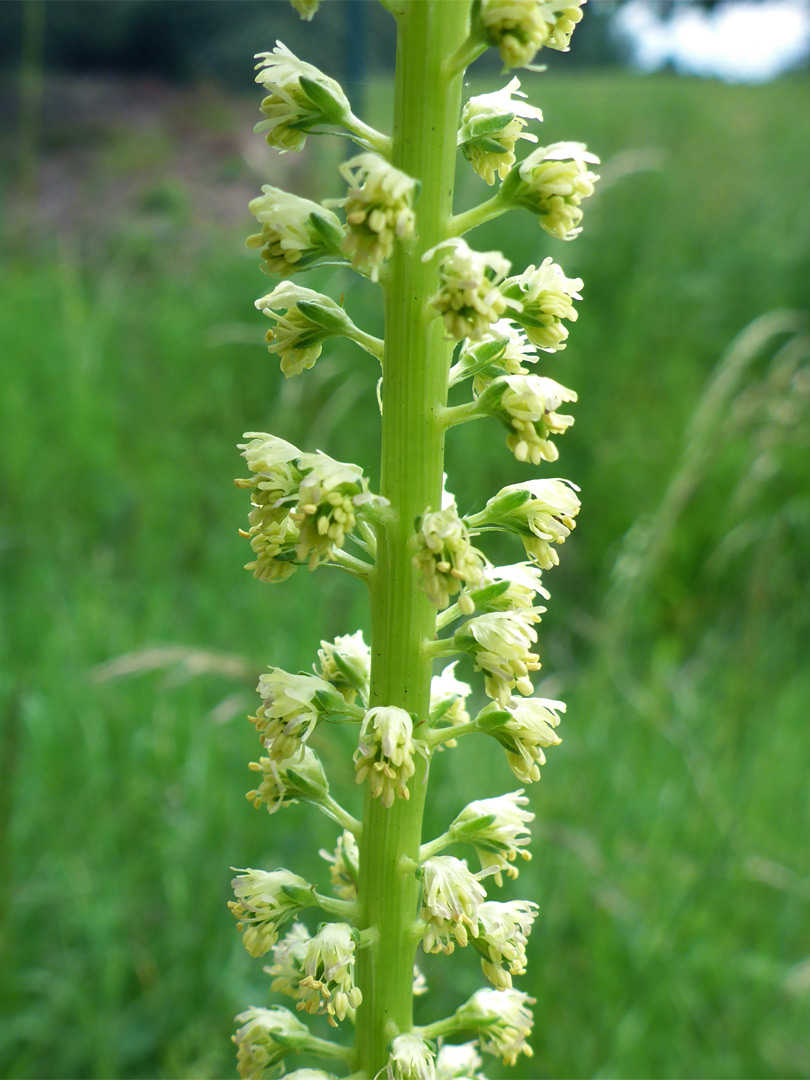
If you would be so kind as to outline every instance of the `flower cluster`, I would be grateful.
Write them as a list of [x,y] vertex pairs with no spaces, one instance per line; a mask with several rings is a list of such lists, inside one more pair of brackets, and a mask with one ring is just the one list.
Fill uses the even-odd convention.
[[296,562],[307,561],[310,569],[335,558],[355,526],[358,514],[373,512],[373,508],[383,506],[386,501],[369,492],[368,483],[359,466],[338,462],[324,454],[303,453],[293,445],[266,433],[249,432],[244,436],[251,441],[240,446],[253,476],[235,481],[237,485],[250,491],[252,508],[249,517],[249,530],[243,533],[250,540],[255,559],[246,565],[259,580],[273,582],[283,580],[296,570]]
[[485,975],[499,991],[512,987],[512,976],[526,974],[526,945],[537,910],[537,904],[525,901],[505,902],[485,902],[478,908],[479,933],[473,940],[474,947],[482,955],[482,969]]
[[262,703],[255,715],[250,718],[270,758],[277,763],[299,756],[303,747],[320,719],[345,716],[353,707],[349,706],[332,685],[313,675],[290,673],[278,668],[261,675],[257,687]]
[[304,964],[311,937],[303,923],[294,922],[283,938],[272,947],[272,962],[263,969],[271,978],[271,991],[297,999],[299,994],[299,984],[305,975]]
[[521,275],[507,279],[503,285],[504,294],[516,305],[516,311],[511,317],[521,325],[530,344],[543,351],[553,352],[563,350],[569,332],[562,320],[573,322],[578,318],[572,301],[582,299],[579,291],[584,283],[579,279],[568,279],[561,268],[548,256],[538,268],[531,264]]
[[[285,1072],[285,1055],[303,1053],[337,1060],[337,1073],[352,1069],[380,1080],[483,1080],[481,1050],[512,1064],[530,1054],[531,998],[511,986],[526,971],[528,939],[539,908],[529,900],[489,900],[484,880],[500,886],[529,858],[531,811],[523,789],[470,801],[439,836],[418,846],[421,796],[406,808],[417,774],[426,782],[431,755],[468,735],[496,739],[520,784],[537,782],[547,747],[556,745],[563,702],[532,696],[540,664],[537,627],[549,595],[542,579],[577,522],[578,488],[565,479],[539,478],[505,487],[478,513],[462,516],[446,491],[436,511],[423,492],[438,488],[443,432],[483,415],[499,419],[516,460],[537,466],[558,460],[558,438],[574,421],[562,408],[578,395],[534,368],[542,354],[564,350],[583,285],[549,258],[511,277],[510,261],[499,251],[474,251],[461,236],[515,206],[530,208],[548,234],[569,241],[581,232],[582,202],[594,192],[596,158],[580,143],[561,142],[534,149],[518,164],[519,142],[539,142],[529,127],[544,120],[513,78],[501,90],[471,97],[462,109],[456,144],[477,175],[499,191],[481,207],[456,214],[430,190],[429,212],[417,221],[419,185],[435,185],[452,153],[437,91],[458,77],[458,60],[495,45],[507,69],[530,64],[539,48],[566,49],[585,0],[476,0],[466,16],[452,19],[460,36],[448,53],[435,84],[423,103],[433,118],[403,140],[402,114],[391,139],[356,118],[340,85],[281,45],[258,56],[256,81],[265,88],[259,132],[280,152],[302,149],[309,135],[339,128],[364,149],[338,168],[348,190],[345,197],[318,204],[266,185],[250,205],[260,227],[247,243],[261,253],[262,269],[285,279],[255,303],[270,322],[266,343],[288,378],[314,367],[329,336],[347,337],[381,361],[386,382],[382,475],[393,504],[373,494],[362,469],[265,433],[249,432],[240,446],[250,474],[235,483],[250,493],[248,567],[260,581],[280,582],[300,567],[332,563],[367,581],[376,626],[384,614],[406,656],[401,664],[375,646],[374,658],[360,631],[321,641],[311,674],[271,668],[259,678],[260,704],[251,720],[262,744],[249,801],[272,814],[295,801],[309,802],[339,825],[336,847],[321,851],[332,882],[327,894],[289,870],[236,870],[230,907],[250,956],[266,957],[271,989],[294,1000],[298,1011],[321,1016],[334,1028],[363,1008],[373,1037],[354,1050],[313,1036],[290,1010],[252,1008],[238,1016],[237,1055],[242,1080],[262,1080],[275,1071],[295,1080],[334,1080],[332,1073],[314,1067]],[[479,989],[454,1015],[413,1030],[390,1028],[379,1059],[379,988],[391,942],[389,919],[375,920],[368,883],[400,917],[398,930],[434,954],[472,945],[491,988]],[[335,299],[287,280],[298,271],[338,263],[377,283],[392,257],[398,270],[386,280],[386,322],[413,291],[421,316],[405,334],[407,349],[362,332]],[[354,777],[387,812],[381,816],[397,825],[396,853],[382,832],[379,811],[359,822],[336,801],[312,741],[321,723],[358,724]],[[492,530],[520,537],[527,561],[495,567],[476,544]],[[470,719],[471,687],[456,674],[459,661],[481,672],[489,703]],[[395,470],[431,423],[435,444],[400,483]],[[390,412],[416,383],[427,395],[407,424]],[[437,388],[449,366],[450,387],[471,379],[470,401],[452,405]],[[439,613],[430,619],[426,599],[404,596],[395,583],[417,584]],[[427,701],[428,660],[460,655],[432,677]],[[311,19],[319,0],[291,0],[303,18]],[[329,921],[307,927],[300,913],[314,907]],[[414,964],[411,991],[424,993],[427,982]],[[478,863],[444,853],[465,844]],[[430,5],[430,20],[444,26],[443,5]],[[407,55],[419,42],[415,30],[400,42]],[[467,1032],[477,1043],[443,1044]],[[410,59],[400,70],[406,83],[414,77]],[[411,954],[399,972],[411,980]]]
[[566,712],[565,702],[541,698],[531,698],[524,700],[512,697],[506,702],[487,706],[475,719],[479,729],[494,736],[506,750],[507,763],[518,780],[525,783],[536,782],[540,777],[539,765],[545,764],[544,749],[558,744],[562,741],[555,731],[559,724],[559,714]]
[[513,1065],[521,1053],[529,1057],[533,1056],[533,1052],[527,1040],[532,1030],[532,1018],[529,1006],[536,1002],[525,993],[511,989],[496,990],[482,987],[455,1013],[460,1027],[480,1032],[479,1039],[481,1049],[489,1053],[500,1056],[506,1065]]
[[303,965],[304,975],[299,984],[300,997],[298,1007],[311,1014],[321,1013],[326,1015],[331,1026],[335,1026],[348,1015],[352,1016],[362,1001],[362,992],[354,985],[355,949],[358,934],[346,923],[326,923],[308,943]]
[[436,1080],[436,1075],[433,1050],[421,1037],[414,1033],[407,1033],[396,1036],[392,1041],[388,1064],[386,1070],[386,1080]]
[[245,948],[252,957],[262,957],[278,942],[279,930],[296,916],[301,909],[312,904],[312,887],[302,878],[284,869],[269,872],[252,869],[239,871],[239,875],[230,882],[237,898],[228,905],[237,922]]
[[484,36],[489,44],[498,47],[505,68],[524,67],[530,64],[539,50],[546,47],[559,51],[567,51],[574,28],[582,17],[581,7],[586,0],[481,0],[480,18]]
[[526,861],[532,857],[526,846],[530,841],[529,823],[534,819],[534,814],[522,808],[529,803],[522,790],[487,799],[475,800],[467,805],[453,821],[448,831],[448,836],[454,840],[463,840],[472,844],[480,861],[482,870],[493,873],[496,883],[501,886],[503,871],[511,878],[518,877],[518,870],[514,863],[518,855]]
[[338,636],[333,643],[322,640],[318,652],[321,677],[335,687],[349,705],[354,703],[358,691],[363,702],[367,702],[369,689],[371,658],[370,650],[363,637],[362,630],[353,634]]
[[517,534],[522,540],[527,556],[541,568],[547,570],[560,562],[554,546],[564,542],[574,528],[580,505],[576,486],[562,479],[541,479],[507,486],[488,501],[484,510],[480,514],[467,518],[467,522],[473,529],[479,525]]
[[559,455],[556,445],[548,439],[550,435],[563,434],[574,421],[573,417],[555,411],[563,402],[577,401],[577,394],[551,379],[533,375],[518,374],[501,376],[491,382],[478,400],[479,409],[502,419],[509,431],[506,442],[518,461],[539,465],[541,461],[556,461]]
[[440,1047],[436,1060],[436,1080],[486,1080],[481,1070],[482,1060],[474,1043],[464,1044],[446,1044]]
[[551,596],[542,583],[542,573],[539,567],[530,563],[518,563],[500,567],[488,566],[485,570],[479,587],[469,593],[469,602],[481,613],[496,611],[512,611],[522,609],[534,608],[542,614],[546,609],[535,605],[536,594],[548,600]]
[[465,702],[472,692],[472,687],[456,678],[455,671],[457,660],[445,667],[441,673],[432,677],[430,695],[430,719],[434,726],[440,723],[447,726],[456,726],[469,722],[470,717],[466,710]]
[[241,1025],[233,1037],[237,1050],[237,1063],[241,1080],[259,1080],[290,1051],[296,1052],[306,1048],[310,1038],[308,1030],[288,1009],[282,1007],[264,1008],[251,1007],[238,1015],[235,1020]]
[[351,336],[357,329],[342,308],[330,298],[313,290],[284,281],[270,293],[255,301],[256,308],[276,323],[267,333],[268,352],[278,354],[284,376],[291,377],[313,367],[321,353],[324,340],[331,336]]
[[290,756],[279,759],[271,757],[260,757],[259,761],[249,763],[250,770],[262,774],[256,788],[248,791],[246,797],[257,809],[264,803],[271,814],[297,800],[320,804],[328,793],[328,782],[322,765],[316,753],[303,744]]
[[263,194],[250,202],[249,208],[261,227],[261,231],[248,237],[246,244],[250,249],[258,249],[264,264],[263,269],[269,274],[285,277],[308,268],[322,259],[339,255],[344,238],[344,230],[335,214],[318,204],[268,185],[262,185]]
[[453,641],[456,648],[473,656],[476,670],[483,671],[485,676],[485,693],[503,705],[509,700],[511,689],[516,688],[521,694],[530,695],[534,690],[528,673],[540,669],[539,656],[531,650],[538,636],[533,624],[539,621],[538,608],[526,608],[515,611],[486,613],[469,620],[454,634]]
[[479,340],[463,342],[458,359],[450,370],[450,384],[454,385],[468,378],[473,378],[474,393],[479,396],[493,379],[503,374],[525,374],[530,370],[524,365],[536,363],[538,358],[533,346],[529,342],[524,331],[507,319],[497,321]]
[[359,850],[356,839],[350,831],[344,831],[337,841],[336,848],[334,854],[322,849],[319,853],[330,865],[330,877],[333,890],[338,897],[350,901],[356,899],[359,873]]
[[318,68],[300,60],[280,41],[271,52],[257,53],[256,80],[268,93],[259,106],[267,119],[257,124],[253,130],[257,133],[264,133],[267,143],[281,152],[303,149],[307,132],[319,124],[342,125],[349,120],[351,113],[349,102],[338,82],[324,75]]
[[421,917],[425,924],[423,946],[426,952],[438,952],[453,953],[455,940],[462,948],[467,944],[469,936],[476,937],[478,933],[478,916],[481,905],[487,896],[479,881],[479,876],[470,872],[465,861],[451,856],[438,856],[425,860],[422,869],[423,876]]
[[440,250],[444,252],[439,267],[439,289],[430,303],[442,317],[449,336],[456,339],[467,338],[479,341],[510,307],[520,307],[517,303],[508,301],[499,287],[512,265],[499,251],[478,252],[471,249],[463,239],[457,238],[443,242],[424,254],[423,260],[428,261]]
[[351,260],[354,267],[368,273],[373,281],[377,281],[381,267],[392,256],[395,241],[404,239],[413,233],[415,224],[414,203],[417,187],[413,179],[391,165],[377,154],[366,152],[358,155],[340,165],[340,172],[349,186],[347,197],[335,203],[343,207],[348,230],[341,249]]
[[581,201],[593,194],[595,182],[600,178],[588,168],[588,164],[599,164],[599,158],[588,151],[584,144],[572,142],[560,142],[536,149],[519,165],[517,182],[502,193],[516,205],[523,206],[538,215],[541,227],[551,235],[563,240],[572,240],[582,231],[580,225],[583,215]]
[[519,89],[519,80],[516,76],[500,91],[471,97],[462,111],[458,141],[460,149],[478,175],[490,185],[494,183],[496,175],[503,181],[509,173],[516,159],[514,151],[519,138],[537,143],[537,136],[523,131],[529,120],[543,121],[542,111],[520,100],[526,97]]
[[449,604],[451,596],[456,594],[463,584],[475,585],[481,580],[484,564],[482,556],[471,544],[467,528],[453,504],[440,511],[427,511],[418,523],[418,530],[413,542],[417,550],[412,562],[422,575],[422,586],[429,599],[438,608],[445,608]]
[[379,797],[386,808],[391,808],[396,797],[409,799],[408,782],[415,772],[414,753],[422,750],[421,745],[413,739],[413,722],[411,716],[401,708],[391,706],[371,708],[366,714],[361,727],[358,747],[354,755],[357,784],[363,783],[367,778],[372,797]]

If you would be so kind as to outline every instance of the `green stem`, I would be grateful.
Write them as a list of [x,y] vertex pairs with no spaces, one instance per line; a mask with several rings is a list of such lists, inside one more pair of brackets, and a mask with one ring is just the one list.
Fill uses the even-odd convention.
[[359,839],[362,831],[362,824],[350,814],[331,796],[327,794],[319,805],[320,805],[324,813],[341,825],[343,829],[353,834],[356,839]]
[[311,1035],[301,1049],[323,1058],[339,1060],[347,1063],[350,1061],[352,1052],[351,1048],[339,1045]]
[[346,335],[368,353],[382,363],[384,348],[384,343],[381,339],[366,333],[355,326],[351,334]]
[[444,742],[456,739],[461,736],[470,733],[478,731],[479,727],[476,721],[471,721],[468,723],[444,728],[436,729],[429,734],[427,738],[428,745],[432,748],[439,745]]
[[437,854],[455,842],[451,832],[447,831],[428,843],[422,845],[420,851],[420,860],[423,862]]
[[500,216],[510,209],[510,204],[501,200],[499,192],[490,199],[471,209],[454,216],[451,220],[451,236],[462,236],[467,232],[476,227]]
[[[436,288],[436,271],[420,261],[424,252],[450,236],[458,119],[463,75],[447,73],[445,57],[463,43],[468,31],[470,4],[461,0],[413,0],[399,12],[392,163],[422,183],[417,210],[418,240],[407,249],[399,244],[384,284],[386,344],[384,363],[384,399],[397,405],[383,412],[381,493],[389,499],[396,516],[380,527],[377,570],[371,581],[372,649],[371,705],[398,706],[427,720],[432,658],[421,646],[435,634],[435,610],[418,587],[409,544],[415,518],[429,506],[441,505],[444,434],[437,412],[445,406],[452,344],[445,340],[441,321],[432,317],[428,302]],[[412,1030],[412,989],[415,942],[410,930],[417,911],[420,882],[403,868],[403,857],[418,862],[425,792],[425,762],[419,757],[408,800],[397,800],[389,810],[366,792],[359,880],[360,927],[379,929],[379,943],[357,955],[357,982],[365,999],[357,1014],[354,1067],[371,1078],[386,1067],[391,1039],[398,1033]]]
[[389,160],[392,149],[392,139],[368,125],[352,113],[346,125],[352,137],[361,145],[376,152]]
[[469,421],[485,417],[487,413],[481,410],[480,405],[475,400],[458,406],[449,407],[445,408],[440,411],[440,421],[444,426],[447,429]]

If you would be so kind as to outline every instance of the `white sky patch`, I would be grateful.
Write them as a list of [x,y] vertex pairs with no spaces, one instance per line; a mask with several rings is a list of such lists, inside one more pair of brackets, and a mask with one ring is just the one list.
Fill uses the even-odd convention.
[[635,63],[645,71],[654,71],[671,62],[679,73],[718,77],[730,82],[760,82],[768,80],[801,62],[810,51],[810,4],[805,0],[739,0],[721,5],[708,12],[683,1],[667,20],[659,19],[655,7],[644,0],[631,0],[618,11],[616,29],[630,41]]

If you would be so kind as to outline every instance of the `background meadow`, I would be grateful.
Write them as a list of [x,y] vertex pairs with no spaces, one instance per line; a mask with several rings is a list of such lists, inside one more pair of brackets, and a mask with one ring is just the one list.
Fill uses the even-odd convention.
[[[285,866],[325,879],[317,847],[334,847],[334,827],[300,805],[270,818],[245,801],[256,738],[246,719],[258,673],[269,663],[295,670],[311,666],[319,640],[368,626],[363,588],[328,569],[269,588],[243,571],[245,498],[231,483],[243,465],[234,448],[243,430],[265,430],[364,466],[375,477],[379,424],[371,359],[338,341],[309,373],[285,382],[263,346],[264,323],[251,302],[272,286],[242,242],[252,226],[245,204],[265,181],[311,196],[338,195],[339,140],[310,139],[304,154],[274,157],[251,132],[260,96],[250,90],[250,55],[279,37],[340,75],[281,4],[234,6],[253,18],[237,88],[196,68],[167,78],[118,70],[81,78],[38,66],[31,28],[22,110],[5,110],[0,318],[3,376],[0,410],[0,759],[0,1074],[11,1077],[218,1077],[234,1075],[230,1018],[248,1003],[267,1003],[267,979],[245,953],[226,907],[231,866]],[[576,244],[559,244],[518,211],[474,234],[475,247],[503,247],[517,268],[551,255],[587,284],[569,346],[543,369],[580,393],[575,426],[561,443],[560,472],[582,486],[583,512],[558,568],[547,575],[552,598],[541,628],[542,694],[568,701],[563,738],[530,794],[537,818],[533,860],[503,893],[539,902],[524,988],[537,998],[534,1058],[513,1077],[810,1077],[809,666],[810,614],[810,338],[810,204],[806,198],[808,71],[755,87],[560,63],[522,83],[546,117],[541,140],[582,139],[603,158],[603,181]],[[494,421],[451,432],[447,468],[462,511],[475,509],[498,487],[535,474],[513,460]],[[434,761],[427,833],[437,833],[468,799],[501,792],[509,772],[488,744],[474,738]],[[461,952],[423,965],[433,992],[417,1006],[423,1020],[451,1010],[481,983],[477,958]],[[342,271],[318,271],[305,283],[338,294],[360,326],[380,332],[376,289]],[[358,807],[349,760],[352,733],[337,727],[316,735],[339,795]],[[373,124],[387,127],[391,81],[375,69],[351,86]],[[460,167],[461,205],[482,198],[486,187]],[[17,59],[9,54],[2,90],[8,102],[18,99]],[[492,69],[472,69],[470,93],[501,85]],[[223,5],[146,5],[171,15]],[[519,553],[506,543],[489,554],[510,561]]]

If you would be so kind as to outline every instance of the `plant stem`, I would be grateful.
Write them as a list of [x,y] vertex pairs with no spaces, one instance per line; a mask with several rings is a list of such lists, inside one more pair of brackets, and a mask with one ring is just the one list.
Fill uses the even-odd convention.
[[488,200],[466,211],[454,216],[451,221],[451,235],[462,236],[467,232],[476,227],[500,216],[510,210],[510,204],[500,198],[500,192]]
[[[436,287],[435,270],[420,262],[423,253],[450,235],[458,118],[463,75],[447,73],[445,59],[467,36],[470,6],[465,0],[410,0],[398,20],[393,164],[422,183],[417,209],[418,240],[408,249],[398,246],[385,282],[385,401],[395,404],[383,412],[381,493],[389,499],[396,516],[380,528],[377,571],[370,582],[372,629],[371,705],[399,706],[419,717],[414,735],[422,738],[428,714],[432,661],[421,645],[435,635],[435,610],[420,590],[409,546],[415,519],[429,507],[440,508],[445,434],[437,413],[445,406],[452,345],[445,338],[441,321],[430,313],[429,300]],[[398,799],[389,810],[366,792],[359,880],[360,927],[377,927],[380,941],[357,956],[357,982],[365,998],[357,1014],[354,1066],[371,1078],[387,1065],[390,1040],[398,1033],[412,1030],[412,989],[415,942],[412,932],[419,894],[419,880],[403,869],[402,858],[419,861],[426,764],[418,755],[409,800]]]

